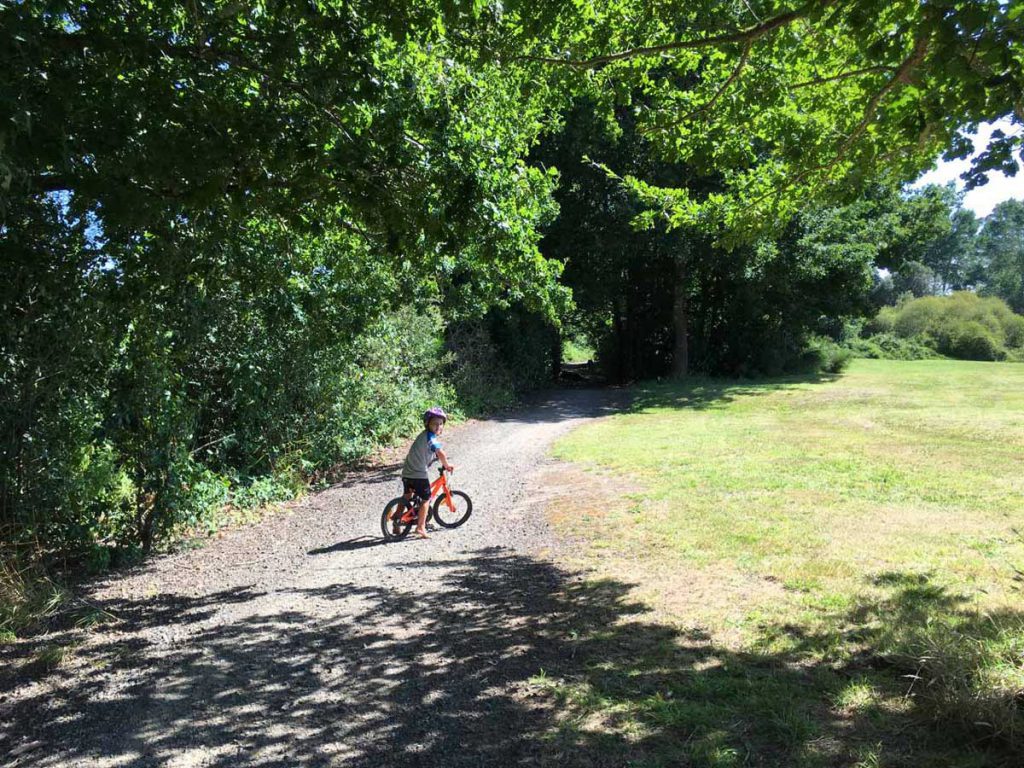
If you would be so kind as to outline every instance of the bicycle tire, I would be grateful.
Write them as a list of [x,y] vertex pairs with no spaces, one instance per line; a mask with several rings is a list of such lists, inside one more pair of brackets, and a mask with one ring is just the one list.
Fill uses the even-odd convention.
[[399,523],[396,531],[393,526],[391,517],[393,511],[396,507],[402,510],[407,510],[410,506],[407,500],[403,495],[390,501],[386,504],[381,517],[381,530],[384,537],[387,541],[397,541],[407,537],[413,526],[413,522]]
[[455,510],[449,509],[447,505],[443,494],[437,497],[431,510],[433,518],[439,525],[445,528],[457,528],[466,522],[472,513],[473,505],[469,496],[462,491],[454,490],[450,492]]

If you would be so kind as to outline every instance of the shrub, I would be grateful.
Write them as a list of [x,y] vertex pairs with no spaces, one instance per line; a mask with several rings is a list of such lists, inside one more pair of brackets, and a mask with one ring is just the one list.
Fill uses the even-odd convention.
[[808,345],[803,358],[805,370],[816,372],[835,374],[845,370],[854,356],[850,350],[837,344],[829,339],[821,337],[813,337]]
[[866,339],[862,338],[849,340],[846,344],[847,347],[855,357],[873,359],[888,359],[884,351],[877,341],[877,337],[873,337]]
[[480,413],[507,405],[515,400],[514,380],[511,373],[500,357],[497,349],[485,327],[479,324],[460,323],[449,327],[447,335],[447,345],[451,353],[447,360],[446,372],[464,408],[471,413]]
[[951,357],[968,360],[991,361],[1005,359],[1006,351],[993,336],[992,332],[980,323],[971,321],[956,329],[949,335],[948,350],[943,350]]
[[[347,353],[350,364],[335,382],[312,440],[313,451],[307,452],[301,442],[294,447],[300,454],[289,460],[300,473],[308,473],[309,469],[362,458],[374,448],[420,428],[420,414],[433,403],[455,410],[456,396],[444,374],[447,363],[443,342],[443,323],[438,312],[419,313],[408,307],[379,320],[366,329],[351,345]],[[278,473],[285,468],[279,461]]]
[[1008,348],[1024,349],[1024,316],[1014,315],[1004,322],[1005,343]]
[[830,349],[823,363],[821,370],[826,373],[840,373],[847,368],[853,356],[849,350],[836,346],[832,349]]
[[864,326],[874,345],[850,345],[858,354],[873,355],[880,353],[899,359],[919,359],[926,355],[919,355],[912,347],[901,349],[888,339],[897,338],[917,346],[923,345],[942,355],[961,359],[980,360],[1000,360],[1008,358],[1008,349],[1020,349],[1024,343],[1024,317],[1018,316],[1000,299],[980,297],[971,292],[959,292],[946,296],[931,296],[903,301],[898,306],[884,308]]
[[868,335],[893,334],[898,309],[894,307],[887,306],[880,309],[876,316],[865,323],[863,332]]
[[878,334],[865,339],[856,339],[849,342],[847,346],[855,357],[861,357],[877,359],[904,360],[918,360],[938,358],[942,357],[930,347],[921,338],[910,338],[906,339],[890,334]]

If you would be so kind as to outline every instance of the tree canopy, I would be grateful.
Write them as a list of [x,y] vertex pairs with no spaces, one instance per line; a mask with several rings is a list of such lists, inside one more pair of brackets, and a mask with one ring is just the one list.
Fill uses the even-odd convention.
[[[596,330],[625,319],[643,329],[645,361],[632,352],[636,371],[686,367],[689,353],[707,370],[772,370],[776,350],[799,356],[807,334],[857,309],[869,288],[871,260],[921,258],[953,284],[964,271],[931,245],[954,233],[933,200],[922,199],[920,220],[884,245],[872,241],[883,197],[942,153],[963,158],[973,149],[965,134],[981,122],[1006,116],[1015,128],[1023,123],[1022,6],[997,0],[697,0],[557,0],[257,0],[243,4],[226,0],[10,0],[0,3],[0,254],[9,280],[0,287],[0,501],[24,537],[79,542],[142,540],[147,545],[259,476],[310,477],[402,428],[401,412],[447,391],[468,368],[451,356],[468,355],[479,369],[507,365],[540,377],[556,325],[568,319]],[[973,163],[967,184],[981,184],[989,171],[1017,172],[1022,137],[997,133]],[[1014,267],[998,224],[985,226],[991,264]],[[507,390],[505,375],[478,389]],[[578,312],[572,317],[569,286],[577,289]]]
[[[721,188],[697,195],[684,187],[660,188],[634,176],[626,180],[651,203],[659,203],[669,224],[723,225],[732,233],[784,221],[805,200],[840,196],[880,177],[908,181],[942,152],[949,158],[967,157],[974,149],[966,134],[981,122],[1009,115],[1014,126],[1024,124],[1024,20],[1020,6],[992,0],[953,2],[844,2],[817,0],[802,3],[752,2],[686,2],[642,3],[621,0],[594,8],[588,4],[568,4],[551,24],[553,30],[541,41],[527,41],[527,60],[573,71],[597,91],[633,104],[640,127],[666,157],[692,165],[698,174],[721,174]],[[973,160],[967,185],[983,184],[992,169],[1015,175],[1021,158],[1022,135],[995,132],[989,145]]]
[[1002,298],[1018,313],[1024,314],[1024,201],[1011,199],[999,204],[983,222],[978,240],[973,277],[981,292]]

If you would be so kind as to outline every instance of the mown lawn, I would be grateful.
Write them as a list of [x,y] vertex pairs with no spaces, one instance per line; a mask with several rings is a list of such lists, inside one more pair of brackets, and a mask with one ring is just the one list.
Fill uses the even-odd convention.
[[[595,672],[576,680],[545,682],[566,707],[565,729],[604,728],[656,746],[631,756],[640,764],[932,766],[1024,765],[1011,751],[1024,746],[1024,365],[940,361],[898,362],[858,360],[841,377],[747,383],[702,379],[638,389],[632,412],[579,429],[557,444],[555,454],[599,475],[608,492],[607,505],[570,506],[569,522],[585,536],[585,559],[600,577],[634,585],[632,594],[651,608],[651,622],[675,630],[672,647],[636,644],[613,659],[590,661]],[[616,478],[633,490],[624,497],[614,493]]]

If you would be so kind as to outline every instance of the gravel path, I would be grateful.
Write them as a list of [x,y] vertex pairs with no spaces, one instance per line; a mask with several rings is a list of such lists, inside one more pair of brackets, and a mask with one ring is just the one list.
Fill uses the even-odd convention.
[[[453,481],[474,498],[474,515],[462,529],[436,532],[431,540],[383,545],[378,526],[383,502],[398,494],[397,465],[359,474],[255,526],[231,532],[200,549],[159,558],[136,571],[97,585],[88,597],[120,619],[83,636],[63,667],[0,690],[0,763],[40,766],[381,766],[493,766],[567,763],[565,753],[549,739],[558,720],[558,703],[530,680],[542,670],[566,673],[600,650],[575,643],[581,624],[613,620],[625,589],[599,596],[545,555],[558,541],[536,500],[539,473],[552,440],[576,425],[615,410],[622,396],[610,391],[566,389],[508,417],[453,426],[445,436],[446,450],[458,468]],[[602,765],[600,744],[580,741],[573,748],[571,764]]]

